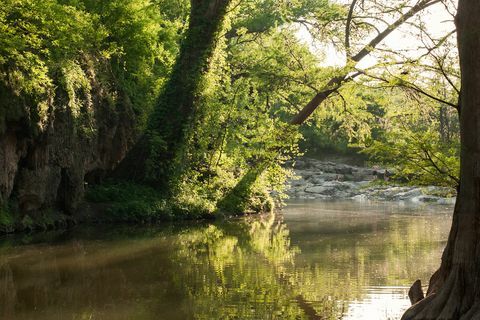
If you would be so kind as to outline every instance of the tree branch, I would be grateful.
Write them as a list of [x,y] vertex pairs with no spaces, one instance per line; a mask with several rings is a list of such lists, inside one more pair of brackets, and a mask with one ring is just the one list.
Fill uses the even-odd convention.
[[347,60],[350,59],[351,55],[350,49],[350,39],[351,27],[352,19],[355,7],[357,0],[353,0],[350,6],[350,7],[346,23],[345,38],[345,46],[346,50]]
[[[391,33],[406,21],[417,13],[432,5],[441,2],[441,0],[422,0],[414,6],[374,38],[354,56],[349,60],[355,63],[357,63],[368,55],[380,43]],[[348,75],[348,70],[344,70],[339,76],[333,77],[321,91],[315,95],[313,99],[291,120],[291,124],[295,125],[299,125],[305,122],[306,120],[315,110],[329,95],[340,87]]]

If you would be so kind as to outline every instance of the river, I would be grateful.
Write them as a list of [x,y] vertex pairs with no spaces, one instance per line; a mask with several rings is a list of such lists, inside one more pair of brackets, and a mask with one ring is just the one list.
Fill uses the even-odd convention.
[[342,201],[294,200],[278,214],[216,222],[173,223],[154,227],[78,227],[68,231],[0,237],[0,319],[33,319],[37,320],[76,319],[282,319],[398,319],[409,304],[407,294],[409,286],[419,277],[424,284],[439,265],[441,253],[446,241],[451,221],[452,208],[445,206],[409,206],[396,203]]

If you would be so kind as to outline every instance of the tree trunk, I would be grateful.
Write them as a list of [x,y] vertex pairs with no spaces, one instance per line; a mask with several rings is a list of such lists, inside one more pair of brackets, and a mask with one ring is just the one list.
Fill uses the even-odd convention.
[[446,248],[443,254],[440,268],[431,278],[426,298],[411,307],[403,316],[402,320],[419,319],[480,319],[480,145],[480,60],[479,56],[480,48],[480,0],[459,0],[458,12],[456,19],[458,38],[458,44],[462,77],[460,124],[461,130],[461,177],[458,197],[454,212],[452,226]]
[[187,132],[191,125],[196,110],[198,93],[201,89],[202,78],[207,72],[210,66],[210,61],[216,45],[218,34],[221,30],[230,0],[191,0],[191,8],[189,26],[184,40],[181,45],[179,55],[170,77],[149,120],[147,130],[119,168],[117,176],[154,183],[160,185],[165,185],[174,171],[180,170],[173,163],[184,146]]
[[[302,125],[311,115],[332,93],[336,91],[347,81],[352,80],[356,75],[349,75],[354,69],[346,67],[336,76],[331,78],[327,84],[312,98],[308,104],[291,119],[290,124],[294,126]],[[349,57],[349,63],[355,64],[359,62],[367,56],[387,37],[396,29],[406,22],[409,19],[426,8],[439,2],[439,0],[420,0],[419,2],[404,13],[377,35],[365,46],[354,55]],[[251,169],[226,196],[220,203],[222,205],[228,203],[241,203],[244,205],[252,185],[262,173],[257,167]],[[356,1],[352,1],[351,10],[347,19],[347,24],[346,47],[349,48],[349,26],[353,15],[353,11]],[[289,139],[290,131],[286,131],[277,138],[280,140]],[[264,171],[268,166],[267,162],[259,167]],[[245,201],[232,201],[232,198],[238,199],[242,199]],[[280,155],[282,150],[277,150]],[[241,209],[240,205],[237,210]]]

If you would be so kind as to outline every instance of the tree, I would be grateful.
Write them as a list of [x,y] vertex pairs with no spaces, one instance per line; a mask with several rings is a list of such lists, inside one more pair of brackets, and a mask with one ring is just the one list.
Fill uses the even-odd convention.
[[413,305],[403,316],[402,320],[419,319],[478,319],[480,315],[480,266],[479,262],[480,226],[478,222],[480,217],[480,138],[479,134],[480,126],[480,61],[477,56],[480,49],[480,27],[477,22],[480,17],[480,2],[473,0],[459,0],[458,10],[456,21],[461,72],[460,118],[461,138],[461,151],[460,186],[453,217],[452,227],[439,270],[431,277],[426,298]]
[[170,182],[183,167],[180,160],[174,165],[183,146],[186,134],[192,122],[196,109],[196,104],[203,77],[210,67],[210,61],[216,45],[218,34],[221,30],[230,0],[191,0],[190,16],[188,29],[180,48],[180,52],[170,77],[166,84],[150,119],[146,133],[141,137],[117,171],[120,176],[148,182],[163,187],[168,191]]
[[322,102],[326,100],[331,94],[339,89],[345,81],[350,81],[362,73],[357,72],[352,74],[353,67],[366,57],[386,38],[395,30],[415,15],[425,9],[439,2],[438,0],[423,0],[419,1],[407,11],[399,16],[394,22],[390,24],[381,31],[377,31],[377,35],[364,46],[358,50],[357,54],[352,54],[351,35],[352,28],[353,14],[357,1],[353,0],[350,7],[346,22],[345,33],[345,43],[344,43],[347,59],[347,67],[336,76],[331,78],[330,80],[313,98],[290,122],[295,125],[300,125],[305,122],[308,118]]
[[[443,2],[442,15],[447,15],[440,24],[428,22],[429,16],[419,15],[409,23],[405,31],[412,35],[418,44],[409,43],[401,50],[393,50],[387,47],[378,48],[377,60],[381,62],[370,66],[356,69],[363,74],[353,82],[344,84],[325,106],[315,114],[315,118],[327,114],[330,104],[341,104],[339,97],[344,98],[344,104],[349,106],[348,111],[352,113],[361,107],[364,100],[359,100],[348,91],[349,86],[359,92],[374,92],[375,97],[382,97],[375,108],[368,107],[366,117],[356,117],[354,123],[361,122],[367,124],[367,134],[365,140],[355,132],[349,141],[363,150],[371,160],[395,168],[396,176],[404,181],[417,184],[441,185],[457,187],[459,172],[460,134],[458,124],[458,104],[460,80],[460,68],[458,64],[458,54],[454,21],[456,4],[448,0]],[[347,128],[351,120],[345,115]],[[399,101],[392,101],[393,96],[398,96]],[[337,107],[337,113],[341,116],[341,107]]]
[[[278,141],[290,140],[291,134],[298,131],[298,126],[302,125],[323,102],[348,82],[363,74],[362,70],[356,70],[357,64],[372,53],[392,32],[402,26],[410,19],[427,8],[440,2],[439,0],[424,0],[414,1],[412,6],[409,1],[400,1],[391,6],[387,3],[375,3],[379,15],[384,14],[384,17],[378,18],[371,14],[365,21],[358,17],[354,12],[357,7],[365,5],[355,0],[349,6],[344,19],[340,19],[335,15],[328,21],[304,20],[296,22],[306,25],[314,25],[316,29],[325,30],[325,25],[339,20],[345,23],[345,30],[343,36],[343,50],[346,54],[347,61],[346,65],[338,70],[325,81],[321,89],[316,89],[314,84],[304,80],[305,86],[315,91],[314,97],[290,119],[291,128],[284,130],[278,137]],[[265,169],[285,152],[281,148],[277,148],[266,157],[262,159],[248,172],[243,177],[220,204],[221,208],[226,203],[236,203],[237,209],[228,206],[229,210],[241,210],[250,192],[252,184],[261,176]],[[371,36],[373,33],[373,38],[365,43],[358,44],[354,40]],[[385,27],[381,29],[373,24],[368,19],[378,19]],[[359,29],[359,34],[354,35],[352,31]],[[366,29],[358,26],[358,25],[367,25]]]

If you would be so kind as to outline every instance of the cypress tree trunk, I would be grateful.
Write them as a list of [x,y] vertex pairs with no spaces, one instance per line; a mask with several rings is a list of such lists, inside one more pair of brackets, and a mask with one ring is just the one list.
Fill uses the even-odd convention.
[[452,227],[446,248],[443,254],[441,267],[431,278],[426,298],[413,306],[405,313],[402,319],[480,319],[480,59],[479,55],[480,51],[480,0],[460,0],[456,20],[462,80],[460,111],[461,141],[461,179],[458,197],[454,212]]
[[190,126],[196,110],[197,98],[203,77],[209,69],[211,58],[215,49],[218,34],[221,30],[230,0],[191,0],[191,8],[189,25],[185,38],[180,47],[180,52],[170,78],[159,99],[153,114],[149,120],[147,131],[117,170],[117,176],[140,181],[146,181],[161,186],[168,184],[170,177],[180,170],[174,163],[185,142],[187,131]]

